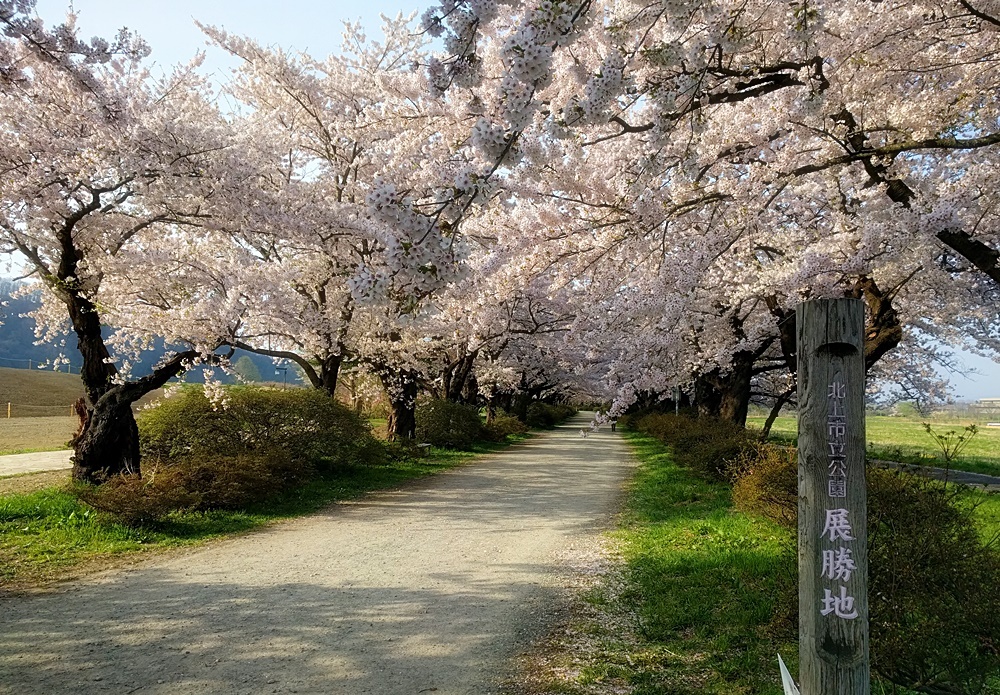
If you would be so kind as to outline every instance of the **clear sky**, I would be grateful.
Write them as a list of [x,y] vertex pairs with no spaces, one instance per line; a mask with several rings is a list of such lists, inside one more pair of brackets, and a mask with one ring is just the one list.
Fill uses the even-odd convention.
[[[121,27],[127,27],[141,35],[152,47],[152,61],[165,67],[190,60],[199,50],[206,52],[205,70],[218,76],[220,82],[224,81],[229,68],[236,64],[223,51],[209,46],[194,21],[221,27],[232,33],[249,35],[265,44],[306,51],[319,57],[339,51],[344,20],[360,21],[370,36],[379,37],[380,14],[388,15],[420,13],[430,4],[429,0],[366,0],[362,2],[305,0],[172,0],[165,2],[150,0],[67,0],[38,0],[37,13],[49,25],[61,22],[71,4],[78,14],[78,24],[84,37],[95,35],[110,37]],[[957,375],[949,375],[959,399],[1000,397],[1000,365],[974,355],[962,353],[959,360],[978,372],[967,378]],[[0,261],[0,275],[5,274],[4,264]]]
[[71,3],[76,10],[82,35],[112,37],[120,27],[127,27],[142,36],[153,49],[151,60],[165,66],[188,61],[199,50],[206,50],[206,68],[223,72],[232,64],[221,50],[207,47],[206,38],[193,22],[219,26],[232,33],[250,35],[265,44],[306,51],[319,57],[339,51],[344,20],[360,21],[371,37],[379,36],[380,14],[391,16],[423,11],[430,3],[425,0],[366,0],[362,2],[306,0],[173,0],[37,0],[37,14],[49,25],[61,23]]

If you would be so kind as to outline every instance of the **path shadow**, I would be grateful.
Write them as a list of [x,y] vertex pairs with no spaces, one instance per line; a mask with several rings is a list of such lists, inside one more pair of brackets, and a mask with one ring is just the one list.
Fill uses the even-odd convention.
[[192,585],[176,572],[154,569],[144,571],[142,585],[124,587],[112,582],[83,587],[72,593],[73,614],[66,614],[66,595],[43,596],[15,605],[1,603],[0,693],[15,695],[60,695],[64,693],[189,693],[231,695],[242,693],[376,693],[384,695],[423,693],[485,693],[496,668],[516,645],[525,645],[546,623],[547,608],[557,601],[556,591],[540,582],[523,582],[523,576],[547,572],[547,567],[510,567],[522,580],[509,584],[501,573],[489,582],[465,578],[463,590],[335,587],[306,583],[284,583],[265,588],[228,583]]

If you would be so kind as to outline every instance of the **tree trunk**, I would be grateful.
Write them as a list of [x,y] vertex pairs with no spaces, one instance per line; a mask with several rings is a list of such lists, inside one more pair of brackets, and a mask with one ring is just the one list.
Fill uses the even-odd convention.
[[698,417],[718,417],[721,406],[721,394],[718,389],[717,384],[719,370],[715,369],[708,373],[696,377],[694,387],[695,409]]
[[475,373],[470,373],[466,379],[462,394],[463,403],[473,406],[478,406],[480,399],[479,383]]
[[338,384],[339,374],[343,360],[343,353],[335,355],[328,355],[320,362],[320,386],[331,398],[335,398],[335,392]]
[[415,409],[418,392],[418,373],[413,370],[395,370],[388,368],[379,368],[377,372],[387,394],[390,406],[390,410],[387,425],[388,441],[410,440],[415,439]]
[[486,399],[486,424],[489,425],[493,423],[496,417],[496,398],[492,391]]
[[[99,484],[117,475],[141,475],[138,432],[131,405],[147,393],[159,387],[182,369],[182,359],[171,360],[151,375],[138,380],[117,384],[113,383],[118,371],[113,364],[102,334],[102,327],[97,309],[88,298],[76,291],[68,291],[61,297],[67,306],[82,359],[81,377],[85,392],[80,432],[73,440],[73,479],[86,483]],[[197,353],[191,352],[186,355],[193,358]]]
[[767,440],[774,423],[784,405],[789,401],[791,396],[797,391],[795,386],[777,397],[775,402],[764,424],[760,437],[761,441]]
[[459,403],[475,403],[469,400],[470,381],[475,379],[473,370],[479,351],[474,351],[464,355],[452,363],[446,366],[442,373],[442,396],[447,400]]
[[729,372],[719,382],[721,398],[719,412],[720,419],[732,422],[745,428],[751,394],[751,388],[753,373],[754,356],[750,353],[740,352],[735,356]]
[[138,429],[132,410],[132,402],[119,399],[121,389],[112,389],[94,406],[88,407],[82,431],[72,442],[74,449],[72,477],[77,481],[94,484],[99,484],[118,475],[140,475],[140,461]]
[[699,417],[713,417],[733,422],[741,426],[745,426],[751,394],[751,387],[755,354],[746,351],[742,351],[735,354],[727,372],[723,374],[720,369],[715,369],[697,378],[695,384],[695,404]]

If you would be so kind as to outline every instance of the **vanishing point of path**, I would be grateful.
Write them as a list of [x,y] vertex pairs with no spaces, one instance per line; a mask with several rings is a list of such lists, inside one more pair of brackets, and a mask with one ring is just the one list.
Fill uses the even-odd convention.
[[250,693],[483,695],[494,692],[512,657],[550,626],[563,593],[558,557],[574,545],[589,544],[610,518],[631,463],[620,437],[605,430],[582,439],[580,431],[590,417],[582,413],[557,430],[471,464],[390,492],[381,493],[304,518],[168,559],[152,559],[135,568],[75,582],[50,593],[0,600],[0,693],[13,695],[112,694],[231,695]]

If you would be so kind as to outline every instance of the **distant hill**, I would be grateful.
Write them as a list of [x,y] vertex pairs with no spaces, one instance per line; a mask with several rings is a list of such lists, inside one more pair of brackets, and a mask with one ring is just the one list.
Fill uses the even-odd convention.
[[[29,369],[56,359],[63,353],[70,361],[70,371],[79,375],[81,358],[76,348],[76,338],[71,335],[66,338],[65,347],[47,344],[35,345],[34,320],[24,317],[38,305],[37,295],[15,299],[10,296],[18,287],[17,283],[0,277],[0,362],[0,367]],[[241,373],[245,377],[251,374],[257,375],[265,382],[278,380],[274,362],[265,356],[237,351],[234,361],[246,359],[256,368],[251,370],[245,361]],[[159,348],[144,354],[142,361],[135,366],[132,373],[136,376],[146,375],[167,351],[161,342]],[[204,382],[203,370],[198,368],[185,375],[184,381],[197,383]],[[216,378],[225,383],[233,383],[237,379],[219,370],[215,370]],[[287,380],[289,384],[298,382],[297,370],[291,367],[287,373]]]

